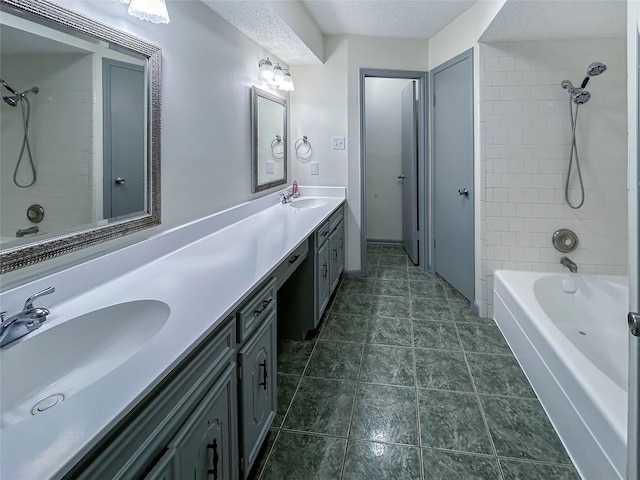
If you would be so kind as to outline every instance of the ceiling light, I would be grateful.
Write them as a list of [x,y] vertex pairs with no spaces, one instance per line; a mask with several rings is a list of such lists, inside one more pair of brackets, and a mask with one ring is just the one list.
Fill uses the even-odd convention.
[[168,23],[170,21],[166,5],[164,0],[130,0],[130,3],[128,11],[129,14],[143,20],[149,21],[153,23]]
[[269,83],[273,81],[274,76],[274,72],[272,62],[268,58],[260,60],[259,65],[260,72],[257,80]]

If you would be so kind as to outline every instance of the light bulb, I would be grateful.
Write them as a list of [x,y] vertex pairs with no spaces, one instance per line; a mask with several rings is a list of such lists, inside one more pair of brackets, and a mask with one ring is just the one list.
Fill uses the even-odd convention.
[[271,61],[268,58],[260,60],[259,65],[260,73],[259,71],[258,80],[269,83],[273,82],[274,75],[273,66]]
[[282,68],[277,62],[276,64],[273,68],[274,76],[273,81],[269,82],[272,86],[276,86],[279,87],[284,81],[284,73]]
[[149,21],[153,23],[168,23],[170,21],[167,8],[164,0],[130,0],[130,3],[128,11],[129,14],[143,20]]

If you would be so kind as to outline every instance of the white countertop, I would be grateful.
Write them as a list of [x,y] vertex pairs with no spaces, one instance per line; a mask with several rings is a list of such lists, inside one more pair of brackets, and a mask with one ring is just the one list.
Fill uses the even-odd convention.
[[6,292],[0,297],[3,307],[13,314],[14,306],[18,309],[29,295],[49,285],[57,287],[54,294],[38,299],[37,304],[52,310],[48,320],[40,329],[6,348],[15,348],[67,320],[104,307],[128,301],[146,299],[164,301],[171,309],[169,319],[160,331],[126,362],[93,384],[46,411],[0,429],[0,475],[4,480],[60,478],[90,450],[109,430],[198,344],[230,314],[250,291],[262,281],[345,200],[345,188],[299,187],[303,197],[322,196],[327,203],[319,208],[297,209],[278,203],[277,193],[159,235],[151,239]]

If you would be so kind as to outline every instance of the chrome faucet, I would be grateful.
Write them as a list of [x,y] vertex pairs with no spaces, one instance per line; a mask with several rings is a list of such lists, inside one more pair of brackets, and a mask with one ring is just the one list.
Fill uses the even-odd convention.
[[28,234],[34,234],[39,232],[39,227],[37,226],[33,226],[28,228],[23,229],[19,229],[16,233],[16,237],[20,238],[23,237]]
[[560,263],[564,266],[568,268],[571,273],[578,273],[578,267],[576,263],[567,257],[565,256],[561,258]]
[[293,197],[293,193],[292,192],[290,193],[286,192],[281,194],[280,195],[281,203],[284,204],[291,203]]
[[4,316],[6,312],[0,313],[1,322],[0,325],[0,347],[4,346],[39,328],[47,319],[51,311],[45,308],[34,307],[33,302],[39,297],[53,293],[56,287],[51,286],[31,296],[26,300],[22,311],[12,316],[5,320]]

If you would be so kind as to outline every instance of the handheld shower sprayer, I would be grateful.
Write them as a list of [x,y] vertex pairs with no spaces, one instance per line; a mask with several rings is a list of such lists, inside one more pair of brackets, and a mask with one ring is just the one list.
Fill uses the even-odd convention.
[[[571,81],[565,79],[561,83],[561,87],[569,92],[569,99],[571,127],[571,133],[570,158],[565,186],[565,200],[571,209],[578,209],[584,204],[585,198],[584,186],[579,162],[578,151],[576,140],[576,132],[578,117],[578,108],[589,101],[591,97],[591,93],[585,89],[591,77],[599,75],[606,71],[607,67],[603,62],[593,62],[588,66],[586,76],[579,87],[574,87]],[[580,187],[580,202],[576,204],[572,204],[569,198],[569,186],[573,164],[574,156],[576,169]],[[573,104],[575,104],[575,111],[573,105]]]
[[[38,94],[39,88],[34,86],[22,92],[19,92],[13,88],[2,79],[0,79],[0,84],[12,94],[11,96],[3,96],[3,101],[14,108],[20,103],[22,112],[24,135],[23,134],[22,144],[16,165],[14,170],[13,179],[15,185],[21,188],[26,188],[32,186],[36,181],[37,174],[29,140],[28,132],[30,120],[31,109],[27,94],[31,93]],[[31,181],[25,184],[18,182],[18,173],[25,151],[28,157],[31,173]]]

